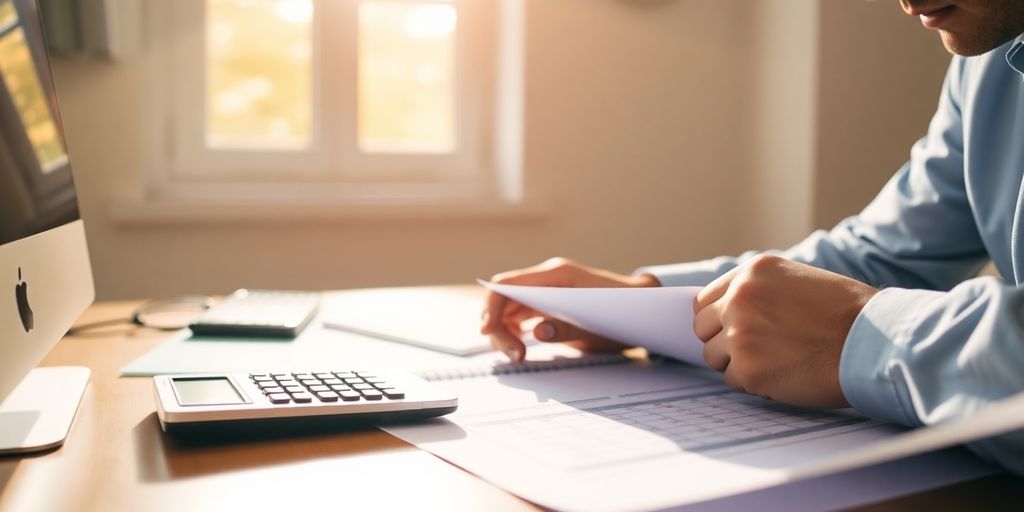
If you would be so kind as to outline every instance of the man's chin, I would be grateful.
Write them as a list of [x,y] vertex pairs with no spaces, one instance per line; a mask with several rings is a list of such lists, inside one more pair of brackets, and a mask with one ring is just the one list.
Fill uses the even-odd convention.
[[988,52],[1002,45],[1005,41],[999,38],[991,37],[973,37],[942,30],[939,30],[940,37],[944,46],[950,53],[961,56],[968,57],[980,55]]

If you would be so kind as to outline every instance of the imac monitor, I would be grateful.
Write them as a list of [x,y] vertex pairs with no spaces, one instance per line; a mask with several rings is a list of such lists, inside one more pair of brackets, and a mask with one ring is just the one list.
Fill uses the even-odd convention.
[[0,453],[49,448],[62,443],[88,380],[88,369],[75,367],[35,368],[95,296],[83,225],[79,213],[68,154],[37,6],[34,0],[0,0]]

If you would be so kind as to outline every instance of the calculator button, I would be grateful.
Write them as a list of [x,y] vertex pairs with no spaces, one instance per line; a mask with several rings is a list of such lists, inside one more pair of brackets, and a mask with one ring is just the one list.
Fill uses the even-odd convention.
[[296,373],[292,375],[297,379],[299,380],[308,379],[312,379],[314,378],[312,374],[306,373]]
[[272,404],[282,404],[291,402],[291,397],[289,395],[282,393],[268,394],[268,398]]
[[360,392],[365,399],[370,400],[380,400],[383,395],[380,391],[374,390],[360,390]]
[[279,387],[275,386],[273,387],[267,387],[262,389],[264,393],[268,395],[273,394],[280,394],[285,392],[284,388]]
[[405,398],[405,393],[397,390],[392,389],[391,389],[381,391],[384,395],[384,396],[390,399],[401,399]]
[[337,384],[333,385],[330,385],[329,388],[334,391],[349,391],[353,389],[348,386],[341,384]]
[[305,388],[300,386],[295,385],[297,386],[287,386],[283,388],[286,392],[294,394],[295,393],[300,393],[305,392]]
[[273,383],[274,381],[271,377],[267,376],[262,376],[258,377],[253,377],[252,381],[259,383],[264,382],[268,382]]
[[325,385],[338,385],[343,383],[344,382],[340,379],[334,378],[326,378],[322,380]]
[[321,392],[325,392],[329,391],[329,387],[322,385],[314,385],[309,387],[310,391],[315,392],[313,393]]
[[267,374],[258,374],[252,373],[254,374],[250,374],[250,378],[254,379],[255,380],[259,378],[270,378],[271,376]]
[[297,403],[308,403],[312,402],[312,395],[305,393],[297,393],[292,395],[292,399]]
[[313,374],[316,378],[320,379],[324,379],[333,378],[334,376],[332,373],[328,372],[318,372]]
[[351,386],[351,387],[357,390],[372,390],[374,389],[371,385],[367,384],[355,384]]
[[343,381],[347,384],[362,384],[364,381],[362,379],[356,378],[347,378]]
[[341,391],[337,393],[343,401],[356,401],[360,399],[362,395],[355,391]]
[[302,379],[304,380],[300,380],[300,383],[305,386],[313,386],[320,385],[320,381],[315,379]]
[[289,379],[282,379],[277,381],[278,385],[283,387],[294,386],[298,386],[299,384],[297,381]]
[[336,372],[334,373],[335,377],[336,377],[340,379],[353,378],[357,377],[355,373],[349,372]]
[[276,373],[271,373],[270,376],[275,378],[278,379],[286,378],[290,378],[290,374],[281,372],[274,372]]
[[335,393],[328,391],[315,392],[315,396],[320,400],[324,402],[334,402],[338,401],[339,396]]

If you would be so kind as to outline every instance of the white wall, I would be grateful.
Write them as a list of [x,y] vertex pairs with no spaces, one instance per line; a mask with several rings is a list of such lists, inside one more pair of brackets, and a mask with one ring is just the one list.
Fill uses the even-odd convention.
[[[143,52],[113,63],[71,59],[55,62],[55,71],[90,244],[100,298],[163,296],[186,292],[225,292],[237,287],[323,288],[461,282],[561,254],[625,272],[640,264],[696,258],[789,242],[820,219],[824,203],[812,201],[814,193],[835,193],[826,184],[837,175],[816,173],[811,162],[820,163],[821,140],[834,141],[838,132],[821,131],[834,107],[824,103],[841,101],[845,109],[872,104],[872,111],[905,106],[897,120],[881,119],[900,135],[888,138],[882,129],[864,133],[870,152],[829,142],[830,157],[851,166],[873,166],[877,172],[854,181],[866,190],[876,189],[895,168],[889,161],[877,166],[876,153],[906,152],[905,131],[921,131],[936,95],[919,91],[937,91],[945,57],[931,36],[903,21],[889,3],[823,2],[820,8],[801,0],[786,3],[803,33],[789,40],[782,11],[764,11],[770,1],[726,0],[528,0],[527,7],[525,154],[526,194],[543,198],[550,212],[539,219],[357,220],[341,218],[289,224],[231,223],[125,226],[110,220],[111,201],[139,187],[141,93]],[[893,75],[907,84],[885,94],[836,91],[834,83],[856,78],[869,65],[881,76]],[[793,139],[774,132],[770,116],[786,116],[788,104],[798,113]],[[865,47],[864,64],[847,69],[827,64],[831,54],[858,54]],[[797,69],[793,89],[786,89],[785,75],[766,56]],[[837,36],[834,18],[847,11],[857,15]],[[921,78],[895,69],[919,58]],[[898,26],[895,30],[877,35],[875,26]],[[804,191],[785,197],[789,184]],[[786,60],[787,47],[800,56]],[[796,168],[779,181],[772,177]],[[765,38],[778,43],[768,51]]]

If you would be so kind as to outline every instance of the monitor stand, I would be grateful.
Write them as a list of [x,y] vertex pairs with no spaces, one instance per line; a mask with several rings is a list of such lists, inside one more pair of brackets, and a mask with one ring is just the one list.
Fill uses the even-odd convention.
[[87,367],[65,366],[61,367],[40,367],[32,370],[0,405],[0,454],[26,453],[50,449],[61,445],[67,436],[89,381],[90,371]]

